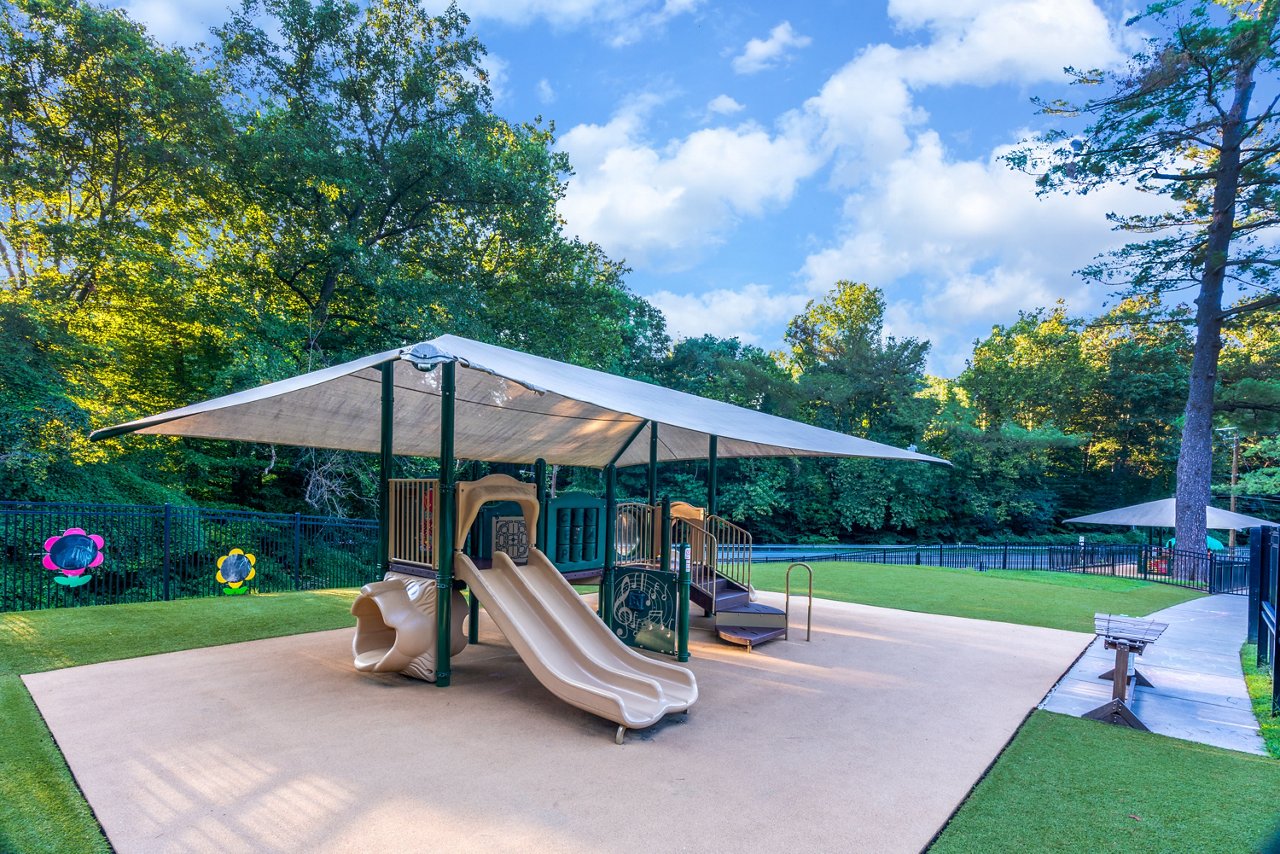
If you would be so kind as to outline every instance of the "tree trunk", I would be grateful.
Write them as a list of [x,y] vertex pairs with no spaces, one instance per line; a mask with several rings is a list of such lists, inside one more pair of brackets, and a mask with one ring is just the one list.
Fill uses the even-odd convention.
[[1234,102],[1223,123],[1222,146],[1217,167],[1211,220],[1206,237],[1206,260],[1200,291],[1197,300],[1196,337],[1177,473],[1175,536],[1178,549],[1199,553],[1206,549],[1206,509],[1211,497],[1213,406],[1221,341],[1223,289],[1230,246],[1234,231],[1234,220],[1241,167],[1241,150],[1244,122],[1254,88],[1255,59],[1244,59],[1236,70],[1234,84]]

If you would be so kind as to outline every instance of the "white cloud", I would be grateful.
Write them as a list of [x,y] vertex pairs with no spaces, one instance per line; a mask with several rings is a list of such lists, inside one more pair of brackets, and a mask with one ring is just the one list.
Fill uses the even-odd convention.
[[[620,46],[633,43],[660,29],[670,20],[695,11],[703,0],[467,0],[463,10],[474,20],[485,19],[499,21],[510,25],[525,26],[540,18],[559,28],[573,29],[585,26],[594,27],[604,31],[610,44]],[[449,4],[443,0],[429,0],[427,6],[435,11],[443,11]]]
[[648,114],[661,100],[653,96],[642,96],[623,106],[606,125],[577,125],[562,137],[559,144],[569,153],[576,173],[559,208],[573,232],[600,243],[611,255],[624,256],[633,263],[682,268],[696,262],[698,251],[716,243],[741,216],[760,216],[767,208],[788,202],[799,182],[822,165],[804,139],[784,131],[774,134],[752,123],[732,128],[707,128],[658,145],[645,138],[644,125]]
[[681,294],[663,291],[647,298],[665,314],[669,330],[676,338],[687,338],[710,334],[723,338],[736,337],[744,343],[770,347],[777,343],[762,336],[762,330],[784,324],[802,310],[809,297],[804,294],[780,294],[764,284],[749,284],[734,290],[722,289],[709,292]]
[[836,159],[834,178],[838,184],[853,185],[881,167],[885,160],[900,156],[910,146],[912,130],[928,122],[928,114],[914,103],[914,92],[927,87],[963,85],[987,86],[1005,82],[1024,84],[1061,80],[1064,65],[1100,67],[1116,63],[1120,59],[1107,18],[1088,0],[892,0],[889,13],[903,26],[924,30],[930,39],[921,45],[900,48],[885,44],[871,45],[831,77],[818,94],[805,103],[804,112]]
[[536,95],[540,103],[547,105],[553,103],[556,99],[556,93],[550,83],[546,78],[541,78],[536,85]]
[[806,47],[813,41],[810,37],[797,34],[788,21],[783,21],[772,29],[767,39],[752,38],[747,42],[742,53],[732,59],[732,66],[735,72],[746,75],[752,74],[775,67],[788,59],[793,50]]
[[119,5],[132,19],[145,25],[152,36],[163,44],[189,44],[212,41],[209,31],[211,27],[224,21],[227,16],[227,3],[223,0],[188,0],[182,3],[176,3],[171,0],[130,0]]
[[802,272],[812,292],[820,293],[842,278],[868,282],[884,289],[892,307],[885,326],[894,334],[927,337],[935,343],[933,369],[952,374],[959,369],[975,334],[985,334],[992,319],[1009,323],[1019,310],[1033,309],[1066,297],[1074,311],[1099,309],[1105,290],[1082,282],[1072,274],[1099,253],[1123,243],[1126,236],[1110,231],[1104,216],[1110,210],[1155,211],[1161,202],[1127,187],[1109,186],[1083,197],[1055,195],[1037,198],[1033,177],[1013,170],[998,159],[1009,147],[997,147],[986,161],[949,159],[936,132],[921,132],[910,150],[846,198],[844,221],[833,244],[807,257]]
[[488,75],[488,85],[495,104],[500,104],[509,96],[509,63],[501,57],[492,53],[487,53],[481,59],[481,64]]
[[720,115],[732,115],[745,109],[744,105],[740,103],[730,96],[722,93],[709,101],[706,108],[708,113]]

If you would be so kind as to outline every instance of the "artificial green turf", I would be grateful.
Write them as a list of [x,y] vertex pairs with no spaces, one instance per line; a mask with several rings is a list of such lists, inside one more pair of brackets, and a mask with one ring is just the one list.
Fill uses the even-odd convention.
[[108,852],[109,847],[19,675],[110,660],[351,626],[350,606],[357,590],[331,590],[0,614],[0,715],[4,721],[4,736],[0,740],[0,852]]
[[1270,754],[1274,757],[1280,758],[1280,717],[1273,717],[1271,711],[1272,686],[1273,674],[1270,669],[1263,670],[1258,668],[1256,662],[1257,644],[1245,644],[1241,651],[1241,660],[1248,692],[1252,702],[1253,710],[1259,722],[1261,733]]
[[1280,827],[1274,797],[1280,786],[1280,761],[1037,710],[932,846],[930,853],[1020,851],[1053,852],[1259,852]]
[[[986,571],[907,565],[887,565],[841,562],[813,562],[815,597],[907,610],[984,619],[1093,633],[1093,615],[1098,612],[1144,615],[1203,595],[1193,590],[1131,579],[1054,572]],[[753,567],[752,582],[757,589],[783,591],[786,564],[763,564]],[[808,585],[803,569],[792,572],[792,593]]]

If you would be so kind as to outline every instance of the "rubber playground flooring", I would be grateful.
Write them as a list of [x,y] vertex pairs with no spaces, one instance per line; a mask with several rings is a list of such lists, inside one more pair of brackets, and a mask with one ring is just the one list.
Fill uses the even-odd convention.
[[698,678],[700,698],[691,711],[613,744],[614,725],[563,704],[539,685],[488,619],[481,617],[481,642],[454,658],[453,686],[445,689],[394,675],[360,675],[351,667],[351,630],[337,630],[90,665],[23,677],[112,844],[118,852],[596,851],[837,850],[918,851],[928,843],[1033,708],[1092,639],[1085,634],[818,600],[812,642],[804,642],[803,616],[793,615],[792,637],[748,652],[694,631],[691,666]]

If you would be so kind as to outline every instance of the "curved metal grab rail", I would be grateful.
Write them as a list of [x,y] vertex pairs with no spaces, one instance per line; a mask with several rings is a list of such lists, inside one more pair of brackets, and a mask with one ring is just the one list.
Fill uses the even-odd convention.
[[808,572],[808,611],[806,629],[806,642],[811,642],[812,620],[813,584],[813,571],[808,563],[798,562],[789,565],[786,572],[785,581],[785,617],[788,625],[784,633],[784,640],[789,638],[789,623],[791,590],[790,583],[792,569],[802,567]]

